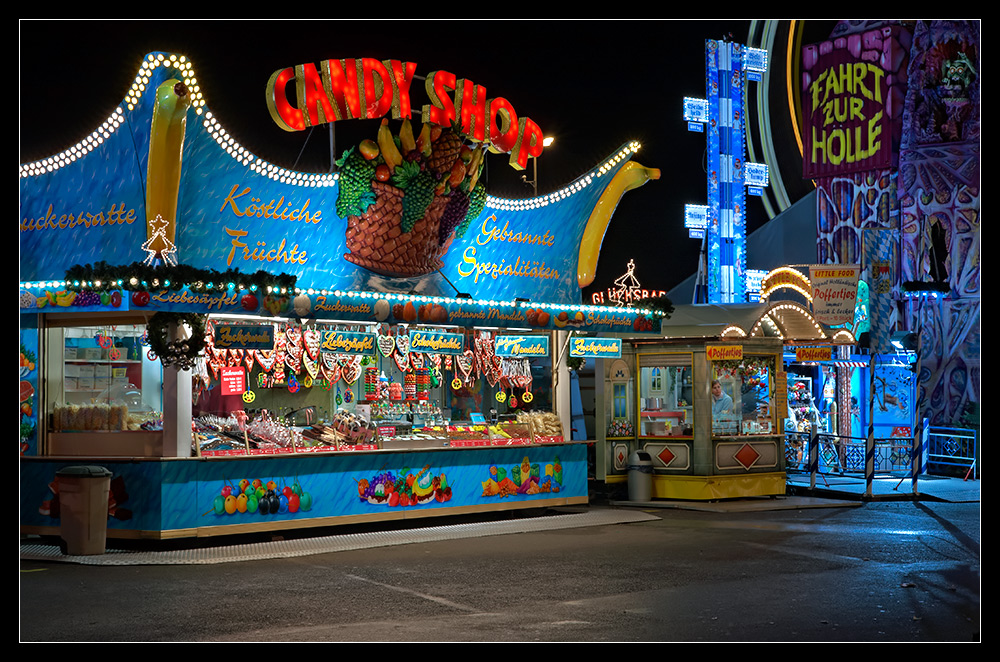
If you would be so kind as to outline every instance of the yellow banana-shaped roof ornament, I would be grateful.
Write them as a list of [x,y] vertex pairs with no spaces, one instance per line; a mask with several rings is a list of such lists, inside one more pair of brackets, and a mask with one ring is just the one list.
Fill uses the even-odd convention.
[[191,104],[191,96],[184,83],[176,79],[169,79],[157,88],[150,133],[146,183],[146,201],[147,237],[142,247],[147,253],[145,264],[152,264],[157,258],[169,265],[177,265],[175,243],[176,219],[187,111]]
[[624,193],[641,186],[651,179],[659,179],[661,170],[646,167],[634,161],[627,161],[616,173],[601,195],[588,219],[580,245],[578,267],[578,285],[582,288],[589,286],[594,281],[600,251],[604,236],[616,207]]

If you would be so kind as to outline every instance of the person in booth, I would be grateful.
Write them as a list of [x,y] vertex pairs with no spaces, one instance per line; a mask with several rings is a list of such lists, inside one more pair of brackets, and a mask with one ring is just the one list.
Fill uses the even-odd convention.
[[720,382],[718,379],[714,379],[711,384],[712,402],[712,412],[713,420],[717,420],[720,416],[733,414],[733,399],[724,391]]

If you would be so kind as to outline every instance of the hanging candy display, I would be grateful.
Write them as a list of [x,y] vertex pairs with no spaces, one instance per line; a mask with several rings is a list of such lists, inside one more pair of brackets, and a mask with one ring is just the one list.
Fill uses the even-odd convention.
[[364,373],[364,385],[365,399],[372,400],[377,398],[378,386],[378,376],[376,367],[370,365],[365,368]]
[[406,372],[404,376],[404,391],[406,399],[416,399],[416,376],[415,372],[411,370]]
[[415,393],[417,400],[428,400],[431,386],[430,368],[420,368],[415,371],[416,386]]

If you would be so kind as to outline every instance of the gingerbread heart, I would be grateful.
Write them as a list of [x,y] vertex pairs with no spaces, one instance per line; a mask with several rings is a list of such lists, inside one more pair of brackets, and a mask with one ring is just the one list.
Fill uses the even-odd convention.
[[316,360],[310,357],[306,351],[301,358],[302,364],[310,378],[315,378],[319,372],[320,367],[320,363]]
[[360,357],[354,357],[348,361],[341,360],[341,378],[349,385],[353,384],[357,380],[361,373],[362,369],[360,362]]
[[379,334],[376,341],[379,352],[385,357],[391,356],[395,349],[396,343],[393,337],[388,335],[383,335]]
[[465,354],[454,357],[454,361],[457,372],[463,381],[467,382],[471,381],[470,377],[474,366],[474,353],[470,350],[466,350]]
[[286,326],[285,330],[286,348],[290,348],[298,345],[301,343],[302,335],[302,331],[300,327],[290,326]]
[[398,367],[401,371],[405,372],[409,369],[410,365],[410,353],[396,352],[392,357]]
[[330,353],[322,352],[321,355],[322,368],[325,378],[331,383],[335,383],[341,379],[341,368],[336,355]]
[[395,337],[396,350],[398,354],[408,355],[410,350],[409,335],[404,333],[401,333]]
[[318,329],[312,328],[308,328],[302,332],[302,337],[305,350],[311,360],[318,362],[322,338],[322,334]]
[[255,350],[255,357],[257,362],[261,367],[264,372],[271,372],[275,359],[275,352],[272,350]]

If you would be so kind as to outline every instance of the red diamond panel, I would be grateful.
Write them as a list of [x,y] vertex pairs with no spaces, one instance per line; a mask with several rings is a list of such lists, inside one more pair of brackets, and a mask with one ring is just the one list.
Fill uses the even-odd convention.
[[670,464],[676,457],[669,449],[668,447],[664,447],[664,448],[657,456],[664,464],[665,466],[669,466]]
[[734,458],[746,469],[750,469],[755,462],[761,457],[759,453],[748,444],[744,444],[734,455]]
[[616,457],[617,457],[617,463],[621,466],[625,464],[626,460],[625,454],[624,451],[619,451]]

